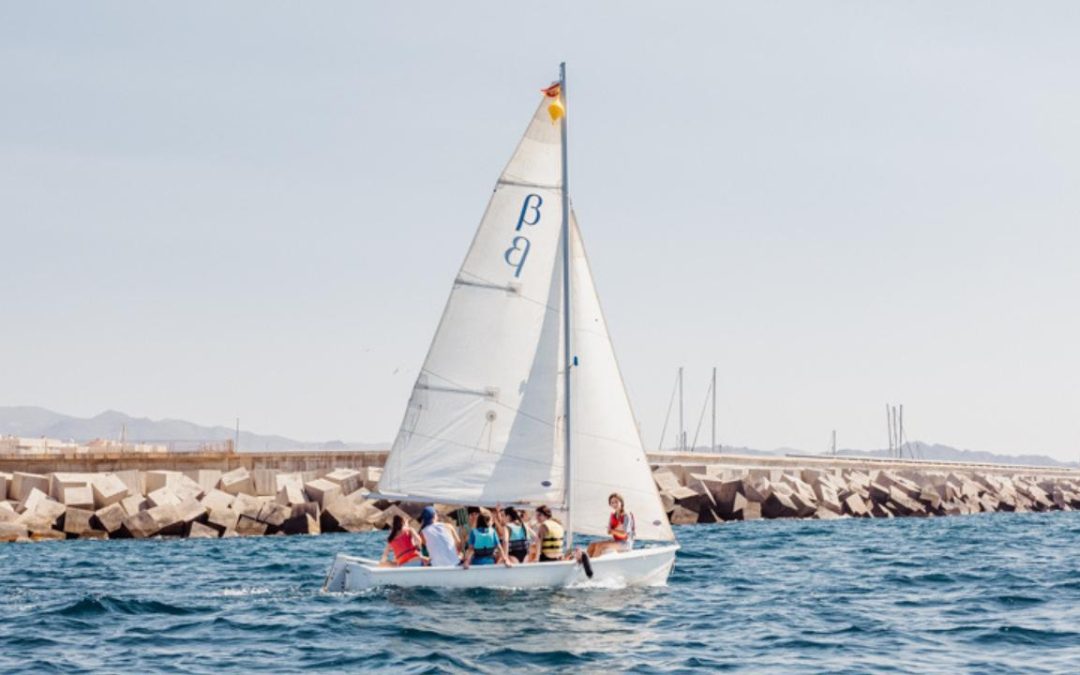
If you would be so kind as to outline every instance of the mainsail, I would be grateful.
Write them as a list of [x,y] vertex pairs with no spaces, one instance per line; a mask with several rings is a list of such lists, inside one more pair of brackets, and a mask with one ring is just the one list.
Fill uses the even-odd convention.
[[556,435],[560,277],[554,273],[559,260],[561,197],[561,141],[558,127],[553,125],[542,101],[514,154],[501,175],[454,285],[428,354],[413,389],[403,422],[389,456],[378,488],[381,493],[452,503],[560,503],[564,500],[562,445]]
[[[557,509],[573,503],[575,532],[606,535],[609,493],[620,492],[635,515],[639,539],[669,540],[674,538],[654,484],[604,320],[575,218],[570,220],[570,318],[572,359],[563,355],[562,221],[562,143],[559,127],[551,122],[548,99],[543,99],[499,181],[455,282],[438,328],[411,395],[406,413],[379,483],[379,493],[404,499],[463,504],[547,504]],[[576,363],[571,368],[572,494],[566,494],[562,387],[568,360]]]

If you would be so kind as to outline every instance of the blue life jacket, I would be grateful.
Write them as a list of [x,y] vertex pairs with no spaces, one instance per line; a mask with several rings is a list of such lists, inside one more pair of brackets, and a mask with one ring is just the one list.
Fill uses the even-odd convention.
[[494,562],[494,555],[498,545],[498,538],[494,528],[490,527],[484,530],[478,529],[472,529],[469,535],[470,543],[474,551],[473,558],[473,563],[484,564]]
[[508,553],[521,561],[527,555],[529,548],[528,534],[526,528],[522,525],[508,524]]

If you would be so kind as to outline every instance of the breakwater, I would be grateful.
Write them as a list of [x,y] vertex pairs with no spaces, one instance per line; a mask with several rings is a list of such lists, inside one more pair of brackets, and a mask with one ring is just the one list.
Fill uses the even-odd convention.
[[[161,460],[171,468],[129,468],[132,460],[142,467],[147,458],[102,457],[78,459],[66,464],[63,458],[43,458],[28,467],[9,457],[0,472],[0,541],[171,537],[211,538],[332,532],[360,532],[387,527],[395,514],[414,519],[422,506],[371,498],[386,453],[255,453],[204,457],[174,454]],[[1080,509],[1080,471],[1051,468],[812,457],[746,457],[734,455],[683,455],[651,453],[654,478],[673,525],[773,518],[811,518],[937,516],[1001,511],[1018,512]],[[53,469],[94,468],[93,472],[66,470],[38,473],[26,469],[46,466]],[[200,459],[222,468],[196,468]]]

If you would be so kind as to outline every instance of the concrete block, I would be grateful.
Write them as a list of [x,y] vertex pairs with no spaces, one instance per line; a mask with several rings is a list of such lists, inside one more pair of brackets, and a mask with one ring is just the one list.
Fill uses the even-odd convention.
[[255,490],[254,481],[246,468],[241,467],[227,473],[223,474],[219,481],[218,488],[225,492],[235,495],[240,494],[255,495]]
[[742,520],[754,520],[762,518],[762,507],[761,503],[747,501],[741,512]]
[[352,469],[342,468],[338,468],[326,475],[323,479],[338,485],[341,489],[342,494],[349,494],[364,486],[364,478],[361,472]]
[[29,532],[27,527],[23,525],[9,522],[0,522],[0,542],[13,542],[22,540],[24,541],[29,539]]
[[13,521],[17,518],[18,514],[14,507],[7,501],[0,501],[0,522],[9,522]]
[[280,504],[291,506],[306,503],[306,496],[302,486],[292,483],[287,483],[277,492],[276,501]]
[[763,503],[772,495],[772,485],[770,479],[763,477],[755,479],[744,478],[742,482],[742,491],[748,502]]
[[895,514],[905,516],[919,516],[926,515],[926,510],[924,505],[920,502],[908,496],[907,492],[896,485],[890,487],[890,498],[888,504],[889,507]]
[[0,472],[0,503],[8,499],[8,487],[11,483],[12,479],[12,474],[3,472]]
[[234,531],[239,518],[239,514],[231,508],[215,509],[210,511],[207,521],[208,525],[214,528],[223,534],[228,531]]
[[89,511],[93,511],[94,507],[93,489],[89,485],[85,485],[80,487],[67,487],[63,489],[62,498],[62,503],[69,508],[83,509]]
[[203,496],[200,501],[207,510],[222,510],[231,507],[235,499],[233,495],[211,487]]
[[769,498],[762,503],[762,515],[766,518],[779,518],[794,517],[798,514],[799,509],[791,499],[791,495],[774,489]]
[[144,512],[152,518],[157,527],[157,534],[164,536],[179,536],[184,534],[186,528],[185,523],[181,517],[176,505],[168,504],[164,504],[159,506],[155,506]]
[[147,495],[147,500],[152,508],[169,505],[175,506],[180,504],[182,500],[171,488],[166,486],[158,489],[152,492]]
[[276,479],[277,471],[272,469],[254,469],[251,473],[252,480],[254,485],[254,495],[263,496],[274,496],[277,494]]
[[191,477],[200,487],[203,492],[207,493],[215,489],[222,475],[222,471],[218,470],[197,470]]
[[38,518],[47,523],[50,528],[59,525],[66,509],[64,505],[50,498],[35,488],[31,493],[24,505],[25,509],[21,517],[26,516],[25,522],[29,523]]
[[179,520],[188,525],[198,520],[205,520],[207,515],[207,509],[195,497],[189,497],[175,507]]
[[292,507],[274,502],[268,502],[263,505],[257,518],[261,522],[266,523],[274,532],[278,529],[292,516]]
[[669,465],[665,465],[653,472],[653,479],[660,491],[670,493],[681,487],[678,477],[672,470]]
[[830,519],[838,519],[843,517],[838,513],[824,506],[819,506],[814,516],[815,519],[823,520]]
[[[76,536],[80,536],[84,533],[93,529],[91,522],[94,516],[94,512],[86,509],[68,507],[65,514],[63,531],[67,534]],[[68,491],[74,488],[67,488]]]
[[159,528],[156,520],[148,510],[138,512],[125,518],[123,522],[124,529],[129,533],[131,537],[138,539],[148,538],[157,534]]
[[119,503],[130,494],[129,487],[114,473],[96,475],[91,482],[95,508],[100,509],[106,506]]
[[35,488],[46,496],[49,496],[50,483],[49,478],[43,475],[20,472],[17,471],[12,473],[12,479],[9,491],[11,498],[22,504]]
[[192,522],[188,537],[193,539],[204,538],[218,538],[220,534],[218,530],[208,525],[197,522]]
[[49,475],[50,481],[49,497],[62,502],[64,491],[69,488],[89,486],[90,480],[90,474],[80,473],[58,472]]
[[292,473],[277,473],[275,476],[275,493],[280,493],[283,488],[288,485],[293,485],[302,490],[305,481],[301,473],[297,472]]
[[[383,527],[385,512],[381,511],[371,502],[354,503],[344,499],[339,499],[320,510],[320,527],[323,532],[362,532]],[[396,506],[392,506],[386,511],[390,511],[390,519],[395,513],[407,518],[408,514]]]
[[281,526],[281,530],[289,535],[300,534],[321,534],[320,511],[318,505],[310,502],[292,506],[290,516]]
[[873,501],[870,512],[872,517],[879,518],[891,518],[895,517],[893,512],[884,503]]
[[144,475],[142,471],[136,470],[121,470],[114,473],[120,481],[124,483],[129,495],[146,495]]
[[261,510],[263,502],[255,497],[242,493],[235,496],[233,503],[231,508],[239,514],[246,516],[256,521]]
[[144,472],[143,481],[144,479],[144,494],[148,494],[169,486],[171,476],[174,483],[181,474],[179,472],[162,470],[154,470]]
[[870,508],[858,493],[852,493],[842,501],[842,513],[857,517],[868,517],[870,514]]
[[390,529],[394,516],[402,516],[406,522],[412,525],[414,529],[418,529],[418,524],[412,521],[408,513],[402,509],[400,505],[394,505],[390,506],[382,511],[382,513],[375,517],[371,522],[376,529]]
[[266,524],[242,514],[238,520],[235,530],[238,535],[243,536],[260,536],[266,534],[267,528]]
[[111,534],[119,531],[127,514],[122,505],[118,504],[111,504],[95,511],[95,521],[94,525],[95,529],[99,529]]
[[676,505],[669,517],[669,519],[672,525],[678,525],[697,524],[699,514],[683,507]]
[[312,501],[319,503],[321,507],[325,510],[330,503],[335,500],[343,494],[340,485],[324,479],[316,479],[305,484],[305,491],[308,498]]
[[33,541],[46,541],[63,540],[67,538],[66,533],[52,529],[36,529],[32,528],[28,528],[30,532],[30,539]]
[[121,500],[121,505],[125,512],[129,517],[134,515],[151,507],[149,501],[141,495],[132,495]]
[[383,471],[382,467],[368,466],[360,469],[363,482],[363,486],[369,490],[375,490],[380,479]]

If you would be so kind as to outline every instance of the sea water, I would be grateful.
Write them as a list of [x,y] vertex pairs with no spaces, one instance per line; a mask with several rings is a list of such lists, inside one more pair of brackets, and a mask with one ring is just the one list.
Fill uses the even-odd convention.
[[765,521],[675,528],[682,547],[668,588],[596,588],[519,592],[485,589],[462,591],[384,589],[355,594],[326,594],[319,591],[328,565],[336,551],[378,556],[385,541],[382,533],[216,540],[82,541],[0,545],[0,672],[290,672],[294,671],[495,672],[515,670],[682,672],[729,670],[756,672],[1080,672],[1080,513],[1046,513],[893,520]]

